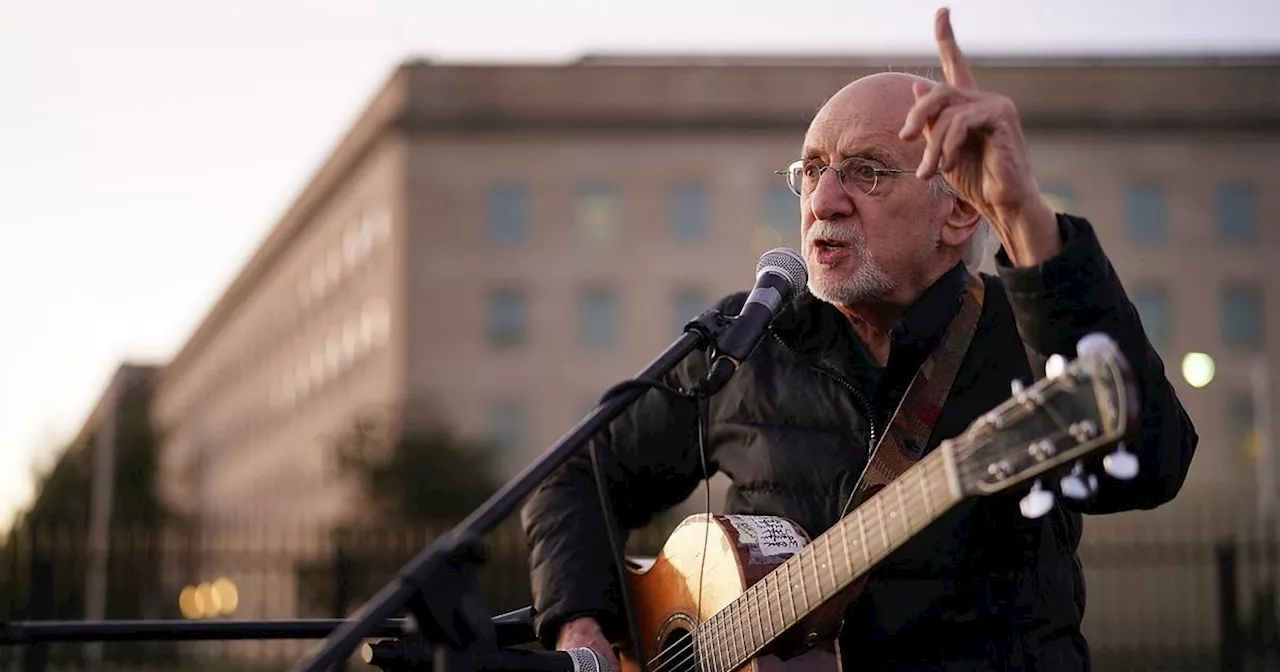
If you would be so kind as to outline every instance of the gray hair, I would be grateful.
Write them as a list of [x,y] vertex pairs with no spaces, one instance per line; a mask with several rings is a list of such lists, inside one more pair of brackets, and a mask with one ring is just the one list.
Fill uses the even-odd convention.
[[[975,231],[965,243],[962,253],[962,259],[967,269],[973,273],[977,273],[979,268],[989,256],[995,252],[996,244],[996,238],[988,221],[984,218],[980,218]],[[940,172],[928,181],[928,186],[935,194],[956,198],[962,198],[959,194]]]

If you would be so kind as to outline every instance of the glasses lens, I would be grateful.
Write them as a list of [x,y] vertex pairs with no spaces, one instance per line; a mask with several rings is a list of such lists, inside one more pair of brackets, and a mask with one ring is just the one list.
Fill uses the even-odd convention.
[[798,196],[802,194],[804,190],[804,183],[805,163],[802,161],[794,161],[788,168],[785,175],[788,187]]
[[851,193],[858,192],[868,194],[872,192],[876,186],[878,178],[877,170],[880,166],[874,162],[860,157],[854,157],[845,161],[842,166],[843,175],[842,179],[845,189]]

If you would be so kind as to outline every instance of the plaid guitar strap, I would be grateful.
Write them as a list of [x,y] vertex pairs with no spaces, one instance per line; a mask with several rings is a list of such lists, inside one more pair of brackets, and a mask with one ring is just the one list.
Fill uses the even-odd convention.
[[846,515],[866,498],[898,477],[922,457],[960,365],[972,341],[984,298],[984,284],[980,277],[970,273],[961,309],[949,325],[945,335],[915,375],[893,416],[886,431],[870,457],[868,463],[842,515]]

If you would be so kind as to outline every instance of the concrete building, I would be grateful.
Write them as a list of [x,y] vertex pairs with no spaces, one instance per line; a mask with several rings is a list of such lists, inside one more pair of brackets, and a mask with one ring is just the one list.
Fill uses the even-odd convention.
[[[797,201],[774,172],[795,157],[808,120],[825,98],[854,77],[888,68],[933,70],[933,62],[812,60],[589,58],[566,66],[453,66],[411,61],[396,70],[164,371],[156,395],[156,417],[167,434],[163,480],[175,505],[204,519],[246,516],[290,524],[336,520],[358,509],[352,484],[334,479],[327,446],[358,412],[383,412],[408,420],[431,410],[468,434],[492,437],[504,447],[508,474],[519,469],[578,421],[606,388],[636,372],[676,336],[682,324],[723,294],[750,287],[758,254],[775,245],[798,245]],[[1280,274],[1271,260],[1280,245],[1280,176],[1280,58],[1259,59],[977,60],[974,67],[981,86],[1009,95],[1019,106],[1040,183],[1065,210],[1090,217],[1136,304],[1203,439],[1185,494],[1168,516],[1220,505],[1229,517],[1252,507],[1258,462],[1247,448],[1254,415],[1248,372],[1280,356]],[[1217,378],[1201,389],[1188,386],[1178,369],[1191,350],[1213,355]],[[1150,522],[1144,513],[1097,522],[1097,529]]]

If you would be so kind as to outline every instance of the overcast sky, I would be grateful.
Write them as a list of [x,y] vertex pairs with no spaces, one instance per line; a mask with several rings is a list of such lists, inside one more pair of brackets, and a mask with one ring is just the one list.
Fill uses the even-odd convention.
[[[449,61],[562,61],[592,52],[782,54],[933,54],[931,21],[938,3],[912,0],[632,0],[499,0],[471,1],[191,0],[88,2],[0,0],[0,366],[0,524],[30,495],[30,469],[75,432],[121,359],[162,362],[177,349],[395,65],[414,56]],[[1171,0],[968,0],[949,3],[960,44],[972,54],[1280,52],[1280,2],[1273,0]]]

